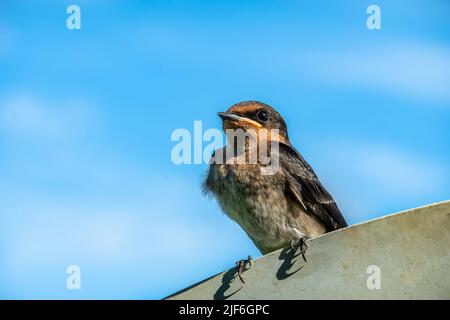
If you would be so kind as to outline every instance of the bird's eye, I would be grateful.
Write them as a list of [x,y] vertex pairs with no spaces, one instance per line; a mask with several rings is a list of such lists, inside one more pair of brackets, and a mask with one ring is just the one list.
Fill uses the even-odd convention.
[[257,114],[257,119],[260,121],[264,122],[268,121],[269,117],[269,115],[267,111],[265,110],[260,110]]

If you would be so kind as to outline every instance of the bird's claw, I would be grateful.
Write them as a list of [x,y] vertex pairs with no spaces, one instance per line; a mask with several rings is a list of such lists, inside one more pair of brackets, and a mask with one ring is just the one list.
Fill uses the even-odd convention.
[[296,239],[295,239],[291,241],[291,249],[295,251],[295,252],[299,249],[305,262],[307,262],[305,255],[306,251],[306,250],[308,247],[306,243],[306,240],[308,240],[304,237]]
[[250,254],[246,260],[243,259],[236,262],[237,270],[238,272],[238,276],[241,281],[241,282],[245,284],[245,282],[242,276],[243,272],[251,268],[253,260]]

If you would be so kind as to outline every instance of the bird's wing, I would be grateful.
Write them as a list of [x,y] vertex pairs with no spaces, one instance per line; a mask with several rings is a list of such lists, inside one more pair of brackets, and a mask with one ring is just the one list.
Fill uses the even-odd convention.
[[288,189],[306,210],[308,212],[313,214],[323,222],[327,231],[331,231],[337,229],[348,226],[344,218],[332,197],[322,185],[312,168],[305,160],[292,146],[282,143],[279,144],[280,160],[280,165],[286,174],[287,178]]

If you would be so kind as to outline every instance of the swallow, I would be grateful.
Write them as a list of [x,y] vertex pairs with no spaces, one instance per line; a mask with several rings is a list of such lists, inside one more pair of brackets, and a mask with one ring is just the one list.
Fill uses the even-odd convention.
[[[282,116],[271,106],[257,101],[244,101],[231,106],[227,111],[217,113],[222,120],[222,127],[224,131],[240,129],[244,132],[251,132],[259,137],[256,144],[245,143],[241,153],[235,148],[230,158],[249,157],[250,153],[261,147],[261,143],[277,143],[278,149],[270,155],[278,157],[278,169],[272,174],[263,174],[260,167],[267,166],[258,160],[254,163],[245,163],[228,159],[217,161],[219,157],[224,157],[232,139],[227,139],[227,144],[224,148],[216,150],[212,156],[206,178],[203,184],[204,193],[215,197],[223,212],[240,225],[259,250],[264,254],[290,246],[296,253],[299,249],[306,263],[307,240],[318,235],[345,227],[347,223],[330,193],[324,187],[311,167],[290,142],[286,123]],[[241,260],[237,264],[239,278],[244,282],[241,275],[251,264],[251,257],[247,261]],[[277,129],[278,135],[260,134],[262,130],[266,131]]]

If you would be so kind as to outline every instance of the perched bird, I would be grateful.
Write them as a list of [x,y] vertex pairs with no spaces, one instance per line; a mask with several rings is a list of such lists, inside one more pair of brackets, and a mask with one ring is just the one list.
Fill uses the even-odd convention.
[[[240,129],[245,132],[252,132],[261,138],[256,144],[245,143],[241,153],[234,148],[231,158],[248,157],[251,152],[257,152],[263,143],[277,143],[278,150],[270,155],[279,161],[278,169],[272,174],[262,174],[261,167],[267,165],[260,163],[244,163],[227,159],[217,159],[225,155],[227,146],[222,149],[216,150],[211,159],[208,173],[203,186],[204,193],[214,196],[222,209],[228,216],[239,224],[263,254],[291,245],[294,250],[300,249],[305,261],[306,240],[311,237],[348,226],[332,197],[322,185],[312,168],[290,143],[286,123],[280,114],[269,105],[256,101],[245,101],[234,105],[225,112],[218,112],[223,121],[223,129],[227,131]],[[273,136],[269,134],[262,135],[258,134],[263,130],[277,129],[279,134],[275,142]],[[243,282],[241,274],[248,264],[242,259],[238,264],[238,274]],[[227,145],[233,142],[227,139]]]

